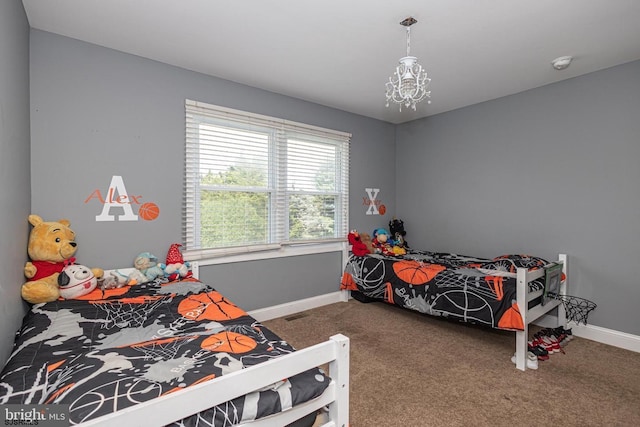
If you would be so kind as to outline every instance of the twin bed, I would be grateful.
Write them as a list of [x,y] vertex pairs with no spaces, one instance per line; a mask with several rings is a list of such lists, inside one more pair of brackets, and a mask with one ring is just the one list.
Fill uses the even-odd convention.
[[517,369],[525,370],[528,345],[528,329],[530,324],[553,311],[553,326],[565,326],[566,322],[564,307],[559,298],[548,298],[548,272],[551,265],[562,264],[562,276],[557,278],[558,288],[554,290],[556,295],[565,295],[567,283],[566,277],[567,255],[560,255],[557,264],[537,257],[525,255],[505,255],[492,259],[485,259],[449,253],[410,250],[405,256],[386,256],[375,254],[360,256],[351,255],[346,262],[341,283],[342,290],[363,301],[382,301],[427,314],[446,317],[455,320],[479,324],[494,328],[516,331],[515,359]]
[[[146,425],[205,426],[245,425],[250,426],[311,426],[320,411],[329,417],[328,425],[346,426],[348,422],[348,366],[349,340],[340,334],[323,343],[298,351],[207,284],[193,278],[166,283],[156,281],[145,284],[102,291],[98,289],[81,299],[56,301],[32,306],[16,336],[13,350],[0,378],[0,404],[68,405],[70,424],[134,426]],[[317,367],[327,363],[329,367],[328,374]]]

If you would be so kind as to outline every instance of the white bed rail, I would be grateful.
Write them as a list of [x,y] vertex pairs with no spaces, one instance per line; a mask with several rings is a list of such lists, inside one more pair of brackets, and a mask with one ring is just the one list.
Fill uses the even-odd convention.
[[174,393],[156,398],[83,423],[82,426],[126,427],[153,426],[162,426],[270,385],[293,375],[329,362],[329,375],[332,380],[329,386],[321,396],[306,403],[292,408],[279,414],[242,424],[253,427],[280,426],[288,424],[328,405],[330,419],[324,426],[348,427],[349,414],[349,339],[341,333],[333,336],[327,341],[220,377],[210,381],[204,382]]
[[[540,290],[533,292],[529,292],[528,283],[538,278],[542,277],[545,273],[544,269],[529,271],[525,268],[517,268],[517,302],[522,318],[524,326],[524,330],[516,332],[515,354],[516,368],[525,371],[526,369],[526,360],[528,348],[529,324],[558,307],[557,326],[566,326],[566,320],[564,307],[561,301],[557,299],[550,301],[543,305],[540,303],[529,309],[529,302],[543,295],[544,290]],[[563,264],[563,273],[565,273],[565,279],[561,284],[559,294],[566,295],[567,283],[567,254],[560,254],[557,261]]]

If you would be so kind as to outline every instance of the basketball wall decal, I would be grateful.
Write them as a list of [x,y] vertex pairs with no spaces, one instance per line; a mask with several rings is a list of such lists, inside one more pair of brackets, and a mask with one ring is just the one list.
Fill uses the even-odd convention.
[[159,215],[159,208],[156,204],[151,202],[148,202],[141,205],[139,209],[138,214],[142,219],[148,221],[155,220]]
[[380,214],[381,215],[385,215],[386,211],[386,206],[383,204],[381,204],[378,209],[378,210]]
[[213,335],[205,339],[201,344],[201,348],[211,351],[232,353],[233,354],[245,353],[254,349],[257,345],[256,341],[252,338],[238,333],[228,331],[224,331]]

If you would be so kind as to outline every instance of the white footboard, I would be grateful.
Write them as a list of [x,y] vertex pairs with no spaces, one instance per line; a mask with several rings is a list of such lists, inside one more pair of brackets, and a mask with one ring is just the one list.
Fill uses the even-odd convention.
[[[515,355],[517,369],[526,370],[526,360],[528,347],[529,325],[558,306],[557,326],[566,326],[566,319],[563,303],[559,300],[552,300],[543,305],[539,303],[529,309],[529,302],[541,297],[545,290],[540,290],[533,292],[529,292],[528,283],[533,280],[542,277],[545,273],[544,269],[529,271],[525,268],[518,268],[517,273],[517,303],[523,320],[524,330],[516,332]],[[561,284],[559,293],[566,296],[567,282],[567,254],[560,254],[558,259],[563,265],[563,273],[565,273],[565,279]]]
[[257,365],[249,367],[168,395],[157,398],[95,419],[82,424],[84,426],[115,426],[121,427],[162,426],[270,385],[293,375],[329,362],[329,375],[332,379],[329,386],[321,396],[276,415],[243,424],[252,427],[280,425],[286,425],[328,405],[330,421],[325,426],[347,427],[349,417],[349,340],[346,336],[339,334],[333,336],[327,341]]

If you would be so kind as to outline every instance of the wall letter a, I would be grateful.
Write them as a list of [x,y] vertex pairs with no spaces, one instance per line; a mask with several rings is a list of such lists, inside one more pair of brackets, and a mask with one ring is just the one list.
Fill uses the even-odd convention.
[[[123,221],[138,221],[138,216],[133,213],[133,212],[128,194],[121,176],[112,176],[112,178],[101,214],[96,216],[96,221],[114,221],[115,219],[113,215],[109,215],[110,210],[115,207],[118,208],[123,209],[124,214],[118,216],[118,220]],[[115,196],[116,192],[118,195],[117,199]],[[126,203],[122,203],[122,201],[126,201]]]

